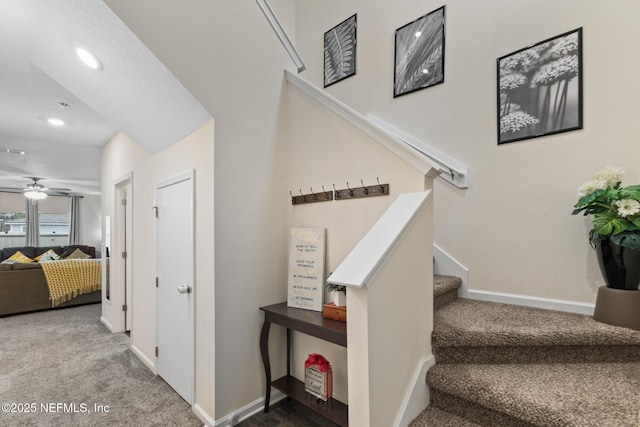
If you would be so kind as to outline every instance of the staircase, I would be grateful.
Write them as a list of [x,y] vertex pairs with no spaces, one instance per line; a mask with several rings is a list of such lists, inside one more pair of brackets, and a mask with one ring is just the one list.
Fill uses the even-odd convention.
[[435,275],[434,280],[434,326],[432,342],[436,365],[428,371],[427,380],[430,390],[430,406],[409,426],[460,427],[482,426],[517,427],[523,426],[640,427],[640,332],[595,322],[590,316],[526,307],[457,298],[460,280],[456,277]]

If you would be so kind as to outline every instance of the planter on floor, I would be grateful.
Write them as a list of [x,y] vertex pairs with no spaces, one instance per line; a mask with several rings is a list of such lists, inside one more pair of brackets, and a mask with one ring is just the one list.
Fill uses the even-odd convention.
[[597,321],[617,326],[625,327],[640,331],[640,290],[629,290],[615,289],[603,286],[599,288],[593,318]]

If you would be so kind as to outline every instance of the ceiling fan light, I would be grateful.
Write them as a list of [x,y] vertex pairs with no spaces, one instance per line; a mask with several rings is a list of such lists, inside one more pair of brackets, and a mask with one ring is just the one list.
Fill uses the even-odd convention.
[[62,120],[57,118],[53,118],[53,117],[47,120],[49,124],[53,125],[54,126],[62,126],[66,123]]
[[36,190],[31,190],[24,193],[25,197],[29,199],[41,200],[46,198],[47,194],[43,192]]

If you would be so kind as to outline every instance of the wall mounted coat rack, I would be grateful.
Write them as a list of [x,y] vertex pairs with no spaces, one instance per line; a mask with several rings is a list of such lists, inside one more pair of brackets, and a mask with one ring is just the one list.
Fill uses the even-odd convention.
[[322,192],[313,192],[313,189],[311,187],[311,193],[307,194],[302,194],[302,190],[299,189],[300,195],[293,195],[290,190],[292,205],[296,205],[308,203],[331,201],[334,199],[334,195],[332,191],[324,191],[324,187]]
[[361,179],[361,187],[350,188],[347,181],[347,188],[338,190],[334,187],[336,200],[345,200],[366,197],[384,196],[389,195],[390,188],[388,184],[380,184],[379,179],[377,184],[365,186]]

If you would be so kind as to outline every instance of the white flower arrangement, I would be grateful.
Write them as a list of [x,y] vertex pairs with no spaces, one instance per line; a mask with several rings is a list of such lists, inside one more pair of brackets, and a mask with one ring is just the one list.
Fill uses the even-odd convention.
[[608,166],[603,170],[597,173],[592,180],[585,183],[579,187],[578,194],[579,199],[572,214],[594,215],[593,228],[590,232],[590,241],[594,246],[603,239],[610,238],[614,243],[631,249],[640,250],[640,185],[621,187],[622,178],[625,172],[621,167]]

